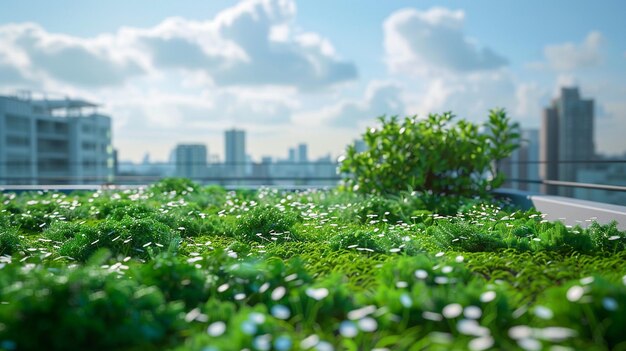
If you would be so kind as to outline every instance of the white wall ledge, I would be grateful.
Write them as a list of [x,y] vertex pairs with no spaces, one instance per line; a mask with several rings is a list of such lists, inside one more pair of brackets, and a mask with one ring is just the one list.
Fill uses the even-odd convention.
[[511,198],[516,205],[526,209],[533,207],[542,213],[546,215],[545,219],[553,221],[560,221],[567,225],[574,226],[579,225],[584,228],[588,227],[594,220],[601,224],[608,224],[613,221],[617,221],[617,228],[622,231],[626,230],[626,206],[622,206],[559,196],[546,195],[524,192],[512,189],[499,189],[494,192],[497,196],[507,197]]

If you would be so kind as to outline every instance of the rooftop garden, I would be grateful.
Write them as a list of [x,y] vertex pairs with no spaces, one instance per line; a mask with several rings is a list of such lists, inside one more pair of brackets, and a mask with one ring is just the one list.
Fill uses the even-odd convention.
[[368,150],[359,153],[349,147],[342,168],[347,180],[338,189],[292,192],[266,188],[255,191],[229,191],[213,186],[200,186],[184,179],[167,179],[148,187],[131,190],[64,193],[45,192],[5,193],[0,198],[0,350],[62,349],[287,350],[546,350],[626,350],[626,234],[612,225],[593,224],[583,229],[545,220],[540,212],[521,210],[488,194],[503,181],[495,165],[515,148],[517,135],[503,111],[493,111],[484,127],[463,121],[453,124],[452,114],[433,115],[425,119],[382,119],[380,128],[366,131]]

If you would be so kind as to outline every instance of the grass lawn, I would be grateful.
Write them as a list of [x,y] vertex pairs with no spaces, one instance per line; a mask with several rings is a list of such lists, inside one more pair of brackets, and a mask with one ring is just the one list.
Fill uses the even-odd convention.
[[523,350],[626,350],[626,234],[613,227],[594,224],[586,229],[545,221],[541,212],[524,212],[496,201],[429,199],[409,194],[392,198],[370,197],[335,191],[286,192],[270,190],[228,192],[218,187],[202,187],[180,180],[167,180],[146,189],[102,192],[2,194],[0,200],[0,350],[126,349],[131,350],[171,349],[180,350]]

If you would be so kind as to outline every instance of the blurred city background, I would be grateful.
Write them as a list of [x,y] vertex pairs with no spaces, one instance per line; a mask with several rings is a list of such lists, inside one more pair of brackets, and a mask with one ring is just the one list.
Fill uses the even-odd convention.
[[[618,15],[626,11],[625,3],[618,1],[599,2],[564,1],[503,4],[495,1],[457,2],[360,2],[356,13],[352,4],[327,1],[311,3],[282,0],[252,0],[206,4],[190,1],[154,5],[149,1],[96,3],[63,1],[52,3],[29,0],[5,5],[0,18],[0,185],[76,185],[147,184],[165,177],[187,177],[204,184],[218,184],[231,187],[250,186],[312,187],[338,185],[337,161],[349,143],[361,151],[367,148],[360,136],[380,115],[421,116],[446,110],[473,121],[484,121],[490,108],[503,107],[522,127],[522,146],[498,167],[509,177],[504,187],[626,205],[626,41],[626,29]],[[537,21],[538,12],[552,21]]]

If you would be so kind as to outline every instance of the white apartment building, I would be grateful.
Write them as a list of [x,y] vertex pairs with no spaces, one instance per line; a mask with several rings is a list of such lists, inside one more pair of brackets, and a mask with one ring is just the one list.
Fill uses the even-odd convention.
[[114,167],[110,117],[97,112],[97,105],[83,100],[66,98],[62,99],[33,98],[30,92],[14,96],[0,96],[0,184],[101,184],[113,181]]

